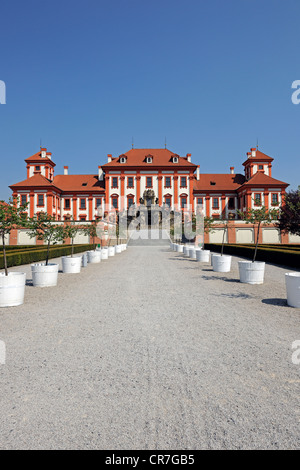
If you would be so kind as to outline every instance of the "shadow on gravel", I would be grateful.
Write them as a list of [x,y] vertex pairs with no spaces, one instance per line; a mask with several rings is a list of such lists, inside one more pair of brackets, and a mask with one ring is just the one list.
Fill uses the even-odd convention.
[[213,276],[209,276],[205,275],[200,277],[205,280],[221,280],[226,282],[235,283],[239,283],[240,285],[240,280],[238,279],[234,279],[223,277]]
[[26,284],[24,285],[29,286],[33,286],[33,280],[32,279],[28,279],[27,281],[26,279]]
[[241,293],[237,293],[225,294],[226,293],[219,294],[215,294],[215,296],[223,297],[234,298],[240,298],[247,299],[254,298],[254,296],[240,292]]
[[287,307],[287,301],[286,299],[276,298],[272,298],[270,299],[262,299],[262,303],[270,305],[285,307]]

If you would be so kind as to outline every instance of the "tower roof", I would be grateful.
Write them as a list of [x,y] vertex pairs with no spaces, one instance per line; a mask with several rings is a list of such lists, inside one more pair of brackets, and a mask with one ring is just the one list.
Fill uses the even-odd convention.
[[[155,149],[148,148],[144,149],[131,149],[118,157],[112,158],[112,160],[104,165],[101,166],[105,168],[112,167],[134,166],[151,168],[155,167],[177,167],[179,166],[192,167],[196,168],[198,166],[187,160],[189,155],[185,157],[181,157],[173,152],[167,149]],[[120,159],[121,157],[126,157],[126,162],[121,164]],[[147,162],[147,157],[152,157],[152,162],[150,163]],[[173,157],[178,157],[178,162],[176,163],[173,162]]]

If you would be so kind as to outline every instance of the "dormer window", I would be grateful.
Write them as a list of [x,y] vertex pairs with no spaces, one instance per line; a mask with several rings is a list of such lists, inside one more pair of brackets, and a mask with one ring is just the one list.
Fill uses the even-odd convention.
[[153,161],[151,156],[147,156],[146,158],[146,162],[148,163],[152,163],[152,161]]
[[178,163],[178,157],[175,157],[174,155],[173,159],[173,163]]
[[120,163],[124,163],[122,164],[126,163],[126,157],[122,156],[121,158],[120,156]]

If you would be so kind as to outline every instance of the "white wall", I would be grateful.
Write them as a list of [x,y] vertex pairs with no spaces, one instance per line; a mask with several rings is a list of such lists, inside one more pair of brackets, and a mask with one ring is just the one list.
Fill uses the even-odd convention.
[[280,243],[280,232],[278,229],[274,228],[263,228],[262,231],[262,239],[263,243]]
[[30,238],[28,234],[27,235],[26,230],[18,230],[18,236],[17,241],[18,245],[34,245],[36,244],[36,240],[34,236],[34,238]]
[[254,243],[254,229],[252,228],[237,228],[236,231],[236,242],[239,243]]
[[[213,233],[212,231],[209,235],[209,242],[212,243],[222,243],[223,239],[223,236],[224,230],[219,228],[217,229],[215,229]],[[225,238],[225,243],[227,243],[227,231],[226,229]]]

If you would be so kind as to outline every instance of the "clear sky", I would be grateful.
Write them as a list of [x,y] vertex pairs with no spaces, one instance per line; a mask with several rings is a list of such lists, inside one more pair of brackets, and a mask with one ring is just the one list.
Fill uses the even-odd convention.
[[242,172],[247,150],[258,145],[260,150],[275,158],[272,176],[290,184],[290,189],[296,189],[300,182],[299,144],[300,128],[300,106],[292,103],[292,82],[300,79],[300,0],[111,0],[53,0],[49,2],[38,0],[0,0],[0,42],[1,46],[0,79],[6,83],[6,105],[0,105],[0,199],[7,199],[11,193],[7,186],[27,178],[24,159],[39,151],[40,143],[53,154],[57,174],[62,173],[64,164],[69,166],[69,173],[97,173],[98,165],[106,163],[108,152],[116,156],[131,148],[133,138],[135,148],[163,148],[166,140],[169,149],[181,155],[192,154],[192,161],[199,165],[202,173],[228,173],[233,165],[236,172]]

